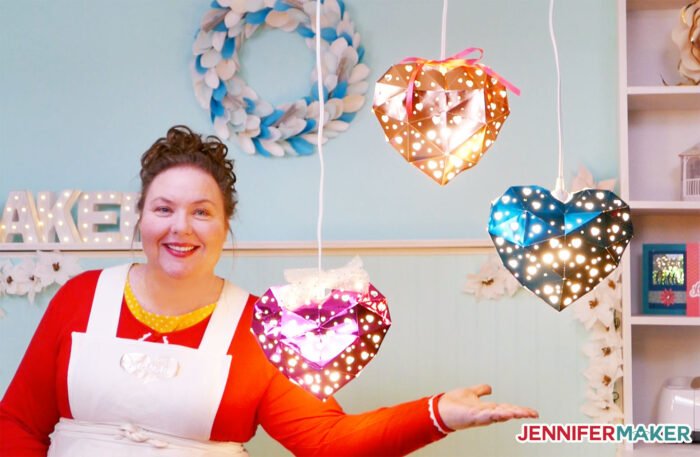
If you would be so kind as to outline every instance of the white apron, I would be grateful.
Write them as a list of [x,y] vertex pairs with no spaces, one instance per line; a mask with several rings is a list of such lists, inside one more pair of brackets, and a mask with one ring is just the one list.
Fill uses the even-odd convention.
[[248,455],[240,443],[208,441],[227,380],[231,361],[228,349],[249,294],[227,281],[198,349],[175,345],[133,340],[116,337],[124,288],[130,264],[104,269],[99,278],[86,333],[73,332],[68,374],[68,397],[74,420],[62,418],[52,434],[48,457],[146,457],[243,457]]

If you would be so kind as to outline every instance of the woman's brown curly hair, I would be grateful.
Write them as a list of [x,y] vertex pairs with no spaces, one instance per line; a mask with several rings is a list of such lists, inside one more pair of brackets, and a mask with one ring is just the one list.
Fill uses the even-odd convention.
[[141,157],[141,192],[137,206],[140,214],[143,210],[145,197],[152,182],[158,174],[173,167],[180,166],[194,166],[208,173],[216,181],[222,194],[224,205],[224,209],[227,221],[233,216],[237,202],[235,186],[236,180],[232,159],[227,158],[228,147],[215,136],[209,136],[205,138],[183,125],[178,125],[169,129],[165,137],[157,140]]

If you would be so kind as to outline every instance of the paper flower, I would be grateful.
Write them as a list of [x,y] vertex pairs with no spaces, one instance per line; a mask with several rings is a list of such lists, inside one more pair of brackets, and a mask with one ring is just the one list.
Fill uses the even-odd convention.
[[592,364],[602,362],[622,365],[622,341],[619,334],[613,329],[606,331],[592,332],[591,340],[584,345],[583,351],[589,358]]
[[593,329],[596,323],[600,323],[605,330],[610,329],[614,324],[614,311],[621,311],[622,294],[620,285],[621,277],[620,271],[618,269],[599,284],[596,289],[583,297],[574,306],[574,317],[581,322],[587,330]]
[[583,297],[575,304],[573,309],[575,318],[581,322],[587,330],[591,330],[595,323],[599,323],[608,328],[614,324],[614,312],[612,306],[603,300],[597,290],[595,290]]
[[596,294],[601,302],[609,305],[614,311],[622,311],[622,301],[621,278],[621,273],[620,269],[617,269],[600,284],[596,290]]
[[475,295],[477,303],[482,298],[493,300],[499,299],[505,295],[512,296],[520,289],[520,285],[516,279],[505,269],[497,256],[490,256],[482,266],[477,274],[468,274],[464,292]]
[[28,295],[32,303],[38,287],[40,284],[34,273],[35,265],[33,261],[29,259],[25,259],[19,264],[9,267],[5,276],[5,293],[9,295]]
[[673,305],[676,299],[674,291],[670,289],[665,289],[663,290],[662,290],[660,295],[661,303],[667,307]]
[[587,189],[596,189],[614,191],[616,182],[616,179],[612,179],[601,181],[596,183],[592,175],[588,169],[582,165],[580,165],[578,174],[572,179],[570,186],[572,193]]
[[68,279],[81,271],[76,258],[64,255],[58,252],[49,253],[45,252],[38,252],[36,261],[31,258],[25,258],[18,264],[7,261],[0,262],[0,294],[22,296],[26,295],[30,303],[34,303],[36,295],[52,284],[56,283],[60,285],[65,283]]
[[695,85],[700,84],[700,0],[695,0],[682,9],[679,22],[672,32],[672,40],[678,46],[680,53],[680,59],[678,67],[679,73],[691,83]]
[[67,280],[81,272],[81,270],[76,257],[64,255],[58,252],[37,252],[36,276],[40,278],[41,284],[48,286],[55,283],[62,286]]
[[12,265],[9,261],[4,260],[0,260],[0,296],[6,293],[7,283],[7,275]]
[[610,398],[604,398],[597,394],[589,390],[589,394],[592,398],[581,407],[581,411],[588,416],[592,418],[595,422],[602,423],[616,423],[621,422],[624,418],[624,414],[618,405]]
[[620,364],[616,360],[607,358],[603,358],[599,359],[593,359],[588,367],[584,372],[584,376],[589,380],[589,387],[595,390],[608,390],[612,391],[615,382],[622,377],[622,370]]
[[19,263],[18,268],[26,271],[26,294],[30,303],[33,304],[35,299],[36,294],[41,292],[44,287],[40,277],[36,273],[36,263],[31,259],[27,259]]

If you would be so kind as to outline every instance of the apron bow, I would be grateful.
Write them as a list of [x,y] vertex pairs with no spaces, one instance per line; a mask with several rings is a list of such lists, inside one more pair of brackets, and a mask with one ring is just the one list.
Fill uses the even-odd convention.
[[156,448],[166,448],[170,443],[150,437],[142,428],[137,426],[133,424],[124,424],[120,426],[121,436],[132,441],[140,443],[146,443]]

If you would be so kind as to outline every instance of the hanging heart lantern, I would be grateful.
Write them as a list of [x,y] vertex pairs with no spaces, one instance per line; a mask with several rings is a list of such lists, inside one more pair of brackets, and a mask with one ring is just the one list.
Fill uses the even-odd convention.
[[577,192],[565,203],[558,200],[548,190],[538,186],[513,186],[492,203],[488,231],[504,265],[524,287],[533,292],[556,310],[560,311],[591,290],[616,268],[633,234],[629,206],[612,192],[605,190],[588,189]]
[[[374,95],[373,110],[383,129],[387,140],[406,160],[441,185],[445,185],[461,172],[474,166],[495,141],[502,126],[510,112],[507,95],[508,89],[519,95],[519,90],[487,67],[478,63],[484,51],[477,48],[471,48],[447,59],[435,61],[416,58],[408,58],[390,68],[377,82]],[[480,54],[478,58],[464,59],[475,51]]]
[[268,359],[289,379],[319,398],[326,398],[356,377],[376,354],[391,323],[389,311],[385,297],[370,283],[367,291],[363,292],[335,289],[321,299],[307,300],[300,306],[286,306],[284,302],[285,290],[290,285],[270,288],[255,304],[252,329]]

